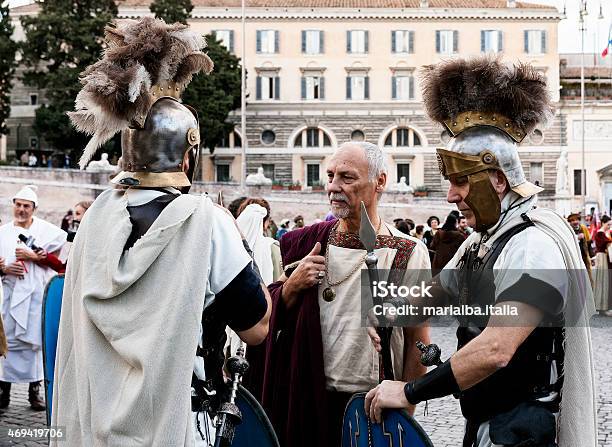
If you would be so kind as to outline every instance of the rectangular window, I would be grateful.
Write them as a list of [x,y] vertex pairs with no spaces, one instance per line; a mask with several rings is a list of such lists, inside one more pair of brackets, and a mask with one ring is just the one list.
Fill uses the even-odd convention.
[[491,52],[495,53],[502,52],[503,49],[502,44],[502,32],[498,30],[482,30],[481,33],[481,52]]
[[440,54],[452,54],[458,52],[458,31],[448,30],[437,30],[436,33],[436,52]]
[[31,94],[30,95],[30,105],[37,105],[38,103],[38,94],[34,93],[33,93]]
[[586,194],[586,176],[584,175],[584,171],[580,170],[574,170],[574,195],[581,195]]
[[257,30],[257,38],[256,47],[257,53],[268,54],[273,54],[279,52],[279,32],[274,30]]
[[392,53],[414,53],[414,32],[407,30],[397,30],[392,32]]
[[318,30],[306,30],[302,32],[302,52],[306,54],[319,54],[323,53],[323,32]]
[[410,100],[414,99],[414,77],[411,75],[400,75],[392,77],[392,99],[403,100]]
[[397,166],[397,182],[399,182],[403,176],[406,180],[406,184],[410,185],[410,164],[406,163],[398,163]]
[[543,164],[540,162],[533,162],[531,163],[530,164],[530,181],[536,185],[538,186],[542,186],[543,184]]
[[262,164],[262,165],[264,172],[265,177],[270,179],[274,181],[276,180],[275,175],[275,165],[273,164]]
[[364,75],[352,75],[347,77],[347,99],[358,100],[365,100],[369,99],[369,77]]
[[320,170],[320,165],[318,164],[314,164],[310,163],[308,164],[307,165],[307,173],[306,186],[311,186],[318,185],[320,182],[320,178],[319,174]]
[[233,52],[234,48],[234,38],[232,30],[214,30],[213,32],[216,38],[221,41],[221,43],[229,52]]
[[272,74],[270,75],[261,75],[256,78],[256,100],[278,100],[280,95],[280,78]]
[[530,54],[542,54],[546,53],[546,30],[524,30],[524,47],[525,53]]
[[363,54],[368,52],[368,31],[362,30],[354,30],[350,31],[347,31],[347,53],[356,54]]
[[303,79],[303,85],[304,89],[302,99],[312,100],[315,99],[323,99],[322,90],[322,84],[323,78],[318,76],[305,76]]
[[216,167],[216,181],[219,182],[229,182],[230,180],[230,165],[228,164],[217,164]]
[[319,147],[319,129],[317,128],[310,128],[306,130],[306,143],[307,147]]

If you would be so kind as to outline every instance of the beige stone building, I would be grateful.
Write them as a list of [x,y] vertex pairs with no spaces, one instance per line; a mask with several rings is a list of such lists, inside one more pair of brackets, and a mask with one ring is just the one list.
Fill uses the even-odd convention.
[[[291,184],[307,190],[325,181],[324,163],[339,144],[351,140],[364,140],[384,146],[390,170],[390,183],[397,183],[402,176],[414,188],[427,190],[430,196],[442,198],[445,185],[437,170],[434,150],[448,139],[443,129],[426,118],[421,104],[418,71],[421,66],[454,57],[494,53],[511,62],[529,62],[546,75],[552,95],[558,106],[556,116],[548,128],[538,129],[526,139],[520,149],[527,176],[545,187],[542,200],[552,199],[555,191],[556,163],[562,148],[568,149],[574,208],[580,205],[580,178],[575,189],[574,176],[581,167],[579,102],[575,99],[575,58],[567,56],[561,66],[557,46],[557,26],[562,14],[552,7],[502,0],[247,0],[245,44],[242,48],[240,0],[194,0],[191,25],[203,33],[214,32],[233,53],[245,60],[248,73],[248,92],[246,137],[240,130],[240,110],[229,117],[237,126],[214,153],[202,155],[202,181],[236,184],[241,176],[242,141],[247,140],[247,171],[252,174],[259,166],[278,186]],[[588,97],[586,132],[590,154],[586,158],[586,191],[589,201],[596,202],[607,209],[612,198],[612,188],[604,179],[612,176],[612,158],[608,160],[612,111],[609,94],[604,98],[599,93]],[[12,126],[8,141],[8,154],[18,154],[32,144],[44,145],[32,131],[30,125],[36,105],[45,99],[42,93],[29,90],[18,84],[14,92]],[[149,0],[118,1],[120,17],[136,17],[148,14]],[[37,7],[30,5],[11,10],[14,20],[21,14],[34,14]]]

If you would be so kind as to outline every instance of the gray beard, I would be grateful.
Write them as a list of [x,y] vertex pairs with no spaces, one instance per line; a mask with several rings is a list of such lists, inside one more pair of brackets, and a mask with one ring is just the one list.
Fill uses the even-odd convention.
[[333,216],[339,219],[343,219],[348,217],[350,210],[348,207],[337,207],[331,206],[331,211]]

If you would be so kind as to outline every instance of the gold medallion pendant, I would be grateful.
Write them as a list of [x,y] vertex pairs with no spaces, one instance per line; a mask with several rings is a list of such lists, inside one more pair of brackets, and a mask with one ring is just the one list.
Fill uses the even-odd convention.
[[331,302],[335,299],[336,295],[335,291],[332,288],[328,287],[324,289],[322,295],[323,299],[327,302]]

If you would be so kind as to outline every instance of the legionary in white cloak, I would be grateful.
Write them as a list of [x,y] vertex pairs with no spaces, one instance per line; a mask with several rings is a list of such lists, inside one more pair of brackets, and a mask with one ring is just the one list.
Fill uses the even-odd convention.
[[[51,425],[66,427],[64,439],[73,446],[208,446],[214,443],[215,396],[221,395],[222,367],[210,368],[204,346],[222,345],[225,325],[229,326],[248,344],[258,344],[266,337],[270,312],[269,298],[231,215],[211,202],[208,196],[187,194],[198,164],[200,139],[197,113],[178,99],[194,73],[212,70],[212,61],[200,50],[206,45],[201,35],[180,24],[169,25],[149,17],[135,21],[120,21],[106,29],[108,48],[103,59],[87,69],[82,78],[84,86],[76,100],[76,111],[69,115],[76,127],[94,135],[80,162],[83,169],[92,158],[97,148],[119,130],[122,134],[122,171],[111,180],[116,187],[103,192],[93,203],[81,223],[68,259],[58,340]],[[215,308],[214,319],[202,316]]]
[[11,383],[30,383],[29,398],[32,408],[39,410],[45,410],[44,400],[40,395],[40,382],[43,378],[42,349],[42,301],[46,283],[55,274],[53,270],[37,263],[39,256],[18,239],[21,234],[32,241],[36,247],[42,248],[50,253],[59,253],[68,235],[58,227],[33,215],[38,207],[37,186],[25,186],[13,196],[14,220],[0,227],[0,255],[4,260],[2,283],[4,298],[2,305],[2,315],[8,346],[8,352],[5,358],[0,358],[0,388],[2,392],[0,399],[0,408],[5,408],[9,405]]
[[[450,181],[447,200],[456,205],[474,231],[434,281],[429,305],[440,304],[439,310],[450,309],[459,319],[457,353],[421,378],[411,382],[385,382],[368,392],[366,406],[373,420],[380,420],[382,408],[397,408],[453,394],[458,396],[466,423],[463,447],[490,447],[524,445],[551,447],[597,447],[595,386],[589,320],[594,312],[591,286],[573,230],[563,218],[551,210],[537,206],[537,194],[543,189],[527,181],[519,158],[518,143],[553,114],[545,78],[529,64],[505,65],[498,59],[485,56],[467,60],[458,59],[423,68],[423,101],[430,117],[445,127],[452,137],[446,147],[437,149],[440,173]],[[410,300],[414,305],[423,306],[428,303]],[[376,345],[379,338],[370,330]]]

